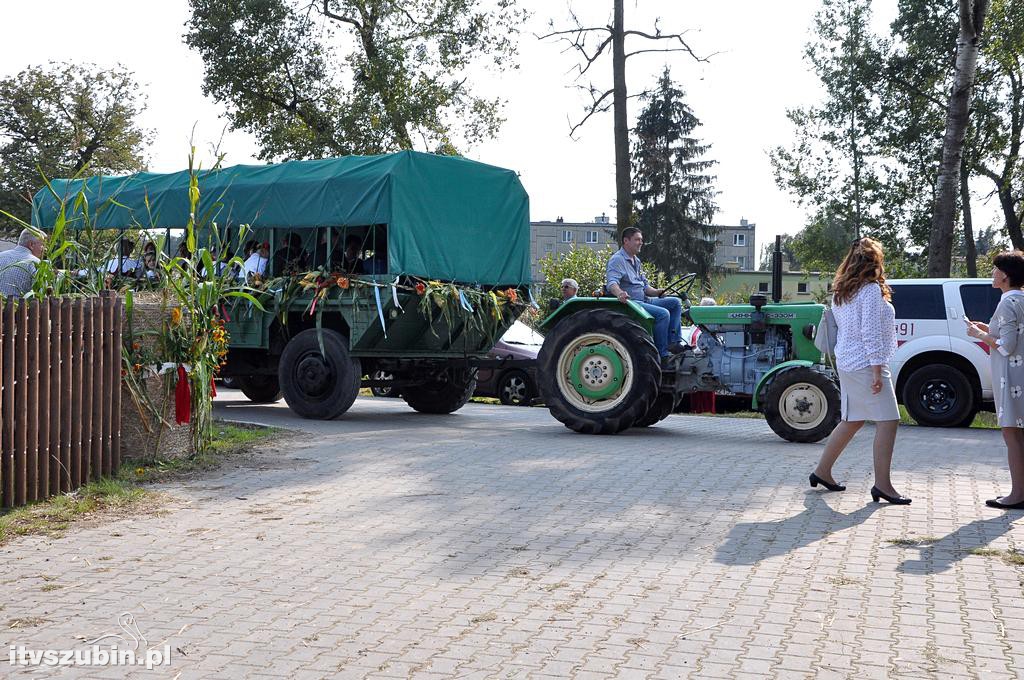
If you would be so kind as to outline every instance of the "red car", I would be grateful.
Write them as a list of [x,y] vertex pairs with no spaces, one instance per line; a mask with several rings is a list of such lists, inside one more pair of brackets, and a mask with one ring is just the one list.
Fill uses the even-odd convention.
[[[529,405],[537,395],[535,364],[525,368],[518,366],[503,368],[479,368],[477,376],[477,386],[474,396],[483,397],[497,397],[504,405]],[[536,360],[544,338],[524,324],[517,321],[502,337],[491,351],[489,357],[499,359]]]

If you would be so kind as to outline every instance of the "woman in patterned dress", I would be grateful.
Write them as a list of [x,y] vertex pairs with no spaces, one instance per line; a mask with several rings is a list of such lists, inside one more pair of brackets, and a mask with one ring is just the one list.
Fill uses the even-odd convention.
[[891,461],[900,416],[888,365],[897,347],[894,325],[895,311],[890,301],[891,293],[885,282],[883,250],[880,243],[870,238],[856,239],[837,271],[833,285],[833,311],[838,327],[835,354],[841,393],[841,421],[829,437],[817,467],[809,479],[812,488],[820,485],[831,491],[843,491],[846,487],[837,483],[832,475],[832,467],[845,448],[867,420],[876,423],[873,448],[874,484],[870,491],[873,500],[885,499],[888,503],[903,505],[911,503],[911,499],[901,496],[893,486],[890,475]]
[[1024,308],[1024,293],[1020,290],[1024,283],[1024,253],[1015,251],[999,254],[993,258],[992,285],[1002,291],[1001,299],[989,324],[967,321],[969,335],[988,344],[992,371],[993,390],[998,422],[1006,444],[1011,481],[1011,493],[998,498],[986,500],[987,506],[1008,509],[1024,509]]

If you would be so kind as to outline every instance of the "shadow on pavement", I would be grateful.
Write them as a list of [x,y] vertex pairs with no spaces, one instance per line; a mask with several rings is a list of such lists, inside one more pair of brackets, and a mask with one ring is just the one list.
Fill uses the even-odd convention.
[[732,527],[725,541],[716,552],[715,562],[728,565],[754,565],[766,559],[781,556],[810,545],[836,532],[850,528],[865,521],[874,513],[882,508],[881,504],[871,503],[849,514],[840,513],[832,509],[825,500],[823,492],[808,491],[804,498],[805,510],[799,514],[779,520],[738,523]]
[[898,572],[906,574],[935,574],[949,570],[954,564],[970,554],[976,549],[989,547],[992,541],[1009,532],[1013,527],[1013,521],[1020,518],[1020,514],[1002,513],[994,517],[976,520],[959,528],[936,542],[920,547],[920,559],[905,560],[898,566]]

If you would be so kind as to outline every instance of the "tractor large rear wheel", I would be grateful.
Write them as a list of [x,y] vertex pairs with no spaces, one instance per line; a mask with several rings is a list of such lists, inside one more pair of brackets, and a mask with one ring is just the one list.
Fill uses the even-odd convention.
[[590,434],[614,434],[629,428],[646,415],[657,398],[661,374],[660,358],[651,337],[644,328],[624,314],[603,309],[578,312],[560,321],[547,335],[538,357],[538,385],[542,398],[555,418],[574,431]]
[[839,422],[841,415],[840,391],[836,382],[823,372],[804,367],[797,367],[786,370],[774,378],[768,388],[764,402],[764,414],[771,429],[787,441],[811,443],[828,437]]
[[634,427],[649,427],[663,420],[673,413],[679,401],[677,397],[674,393],[661,393],[655,400],[648,412],[634,423]]

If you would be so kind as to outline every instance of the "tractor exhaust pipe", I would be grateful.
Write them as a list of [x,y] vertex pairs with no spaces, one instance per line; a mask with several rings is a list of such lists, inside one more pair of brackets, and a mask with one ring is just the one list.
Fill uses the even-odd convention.
[[772,259],[772,301],[776,304],[780,303],[782,299],[782,261],[783,257],[782,250],[782,236],[778,234],[775,238],[775,248]]

